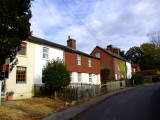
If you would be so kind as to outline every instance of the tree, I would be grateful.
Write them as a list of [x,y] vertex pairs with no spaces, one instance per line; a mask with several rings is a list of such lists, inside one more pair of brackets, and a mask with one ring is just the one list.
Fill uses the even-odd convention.
[[142,52],[140,48],[141,47],[137,47],[135,46],[131,48],[126,52],[125,57],[126,59],[133,63],[139,63],[141,59],[140,60],[142,53]]
[[145,43],[140,46],[142,52],[140,64],[139,64],[141,69],[143,70],[156,69],[160,69],[160,56],[158,55],[159,53],[158,46],[157,48],[155,44]]
[[60,60],[53,60],[49,62],[48,62],[44,68],[43,71],[43,76],[42,80],[44,84],[45,82],[45,87],[48,88],[48,89],[51,95],[53,91],[59,89],[60,89],[70,84],[70,73],[67,69],[63,62]]
[[157,32],[152,32],[147,34],[148,38],[149,38],[151,43],[157,45],[155,46],[160,47],[160,31],[155,31]]
[[135,64],[139,64],[139,65],[141,69],[142,70],[157,69],[159,69],[160,71],[160,47],[157,47],[155,44],[145,43],[143,44],[139,47],[133,47],[128,50],[125,55],[126,59],[130,61]]
[[9,58],[12,60],[10,61],[14,60],[15,57],[17,53],[20,49],[20,47],[22,40],[26,40],[30,35],[31,34],[30,29],[30,25],[29,20],[31,17],[31,12],[30,8],[31,6],[30,4],[31,0],[1,0],[0,7],[0,51],[0,74],[1,72],[2,66],[5,62],[6,59]]

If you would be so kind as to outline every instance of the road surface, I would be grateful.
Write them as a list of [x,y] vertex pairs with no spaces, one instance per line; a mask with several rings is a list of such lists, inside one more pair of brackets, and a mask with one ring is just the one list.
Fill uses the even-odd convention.
[[83,112],[76,116],[73,120],[160,120],[160,84],[153,84],[155,85],[151,85],[143,87],[136,88],[128,91],[126,91],[107,99],[100,103],[91,107]]

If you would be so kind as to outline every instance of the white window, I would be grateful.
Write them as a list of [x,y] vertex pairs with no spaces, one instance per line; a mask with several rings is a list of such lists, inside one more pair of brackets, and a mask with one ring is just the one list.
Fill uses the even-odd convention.
[[117,74],[115,74],[115,80],[119,79],[117,78]]
[[71,81],[73,80],[73,76],[71,71],[70,73],[70,77]]
[[133,72],[136,72],[136,70],[137,69],[133,68]]
[[99,58],[100,58],[100,53],[96,53],[95,56]]
[[49,49],[45,47],[43,47],[43,59],[48,59],[48,55]]
[[77,55],[77,65],[81,65],[81,55]]
[[89,82],[92,82],[92,74],[89,74]]
[[92,67],[92,59],[90,58],[88,58],[88,63],[89,67]]
[[118,70],[120,70],[120,64],[118,62]]
[[78,82],[81,82],[81,73],[78,73]]

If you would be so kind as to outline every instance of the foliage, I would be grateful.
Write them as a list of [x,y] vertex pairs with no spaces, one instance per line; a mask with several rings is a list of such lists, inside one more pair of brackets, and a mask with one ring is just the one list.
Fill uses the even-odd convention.
[[71,80],[70,79],[70,73],[67,69],[63,62],[60,60],[53,60],[49,62],[48,62],[44,68],[43,71],[43,83],[45,83],[46,88],[47,88],[52,91],[49,92],[51,92],[56,89],[59,89],[68,85],[69,85]]
[[125,57],[126,59],[133,63],[139,63],[141,58],[142,52],[140,48],[141,47],[137,47],[135,46],[131,48],[126,52]]
[[120,49],[119,48],[119,53],[121,57],[125,58],[125,51]]
[[160,47],[157,47],[155,44],[145,43],[143,44],[139,47],[133,47],[131,48],[127,51],[125,56],[127,60],[131,61],[132,63],[139,64],[141,70],[157,69],[159,69],[160,71]]
[[12,90],[11,92],[7,92],[6,95],[8,96],[12,96],[14,93]]
[[30,32],[30,25],[29,20],[31,17],[31,13],[30,9],[31,5],[30,4],[31,0],[1,0],[0,7],[0,45],[0,72],[2,68],[1,66],[5,63],[5,59],[10,58],[11,60],[12,61],[15,57],[20,47],[22,40],[26,40],[31,33]]
[[102,69],[101,70],[101,84],[106,84],[109,74],[110,70],[108,68],[104,68]]
[[144,79],[143,75],[139,74],[134,74],[131,78],[131,82],[133,85],[133,80],[135,85],[140,85],[144,84]]
[[160,77],[158,76],[151,79],[153,80],[151,81],[156,82],[160,82]]
[[160,31],[156,31],[154,32],[148,33],[147,35],[150,40],[151,43],[157,45],[155,46],[160,47]]
[[126,75],[127,73],[127,67],[125,62],[121,62],[120,65],[120,69],[123,75]]

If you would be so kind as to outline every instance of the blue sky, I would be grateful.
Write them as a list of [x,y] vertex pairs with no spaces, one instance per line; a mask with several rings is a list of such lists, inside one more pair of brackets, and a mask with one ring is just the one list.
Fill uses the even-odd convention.
[[65,45],[68,37],[66,36],[71,35],[71,38],[75,39],[77,43],[77,49],[87,53],[90,53],[97,45],[104,48],[108,45],[112,44],[114,46],[126,51],[131,47],[135,46],[139,46],[143,43],[149,42],[149,40],[146,35],[146,34],[151,32],[160,30],[160,0],[33,0],[31,10],[32,10],[31,27],[34,36],[42,38],[59,44]]

